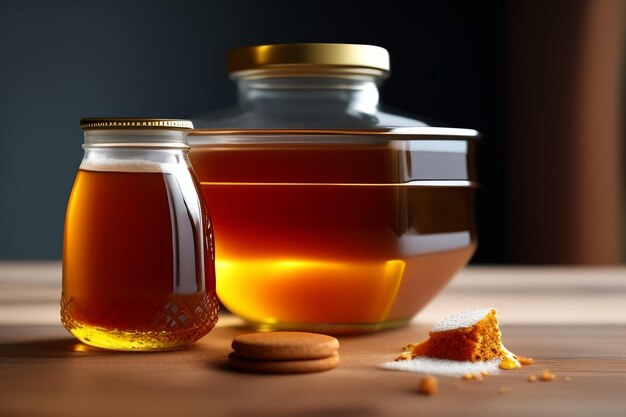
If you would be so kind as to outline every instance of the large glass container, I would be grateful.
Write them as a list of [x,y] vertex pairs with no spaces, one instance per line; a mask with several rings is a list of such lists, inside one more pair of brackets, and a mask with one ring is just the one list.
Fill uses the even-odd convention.
[[190,133],[190,157],[212,211],[216,235],[217,293],[226,307],[256,327],[267,329],[298,329],[340,333],[370,331],[401,325],[410,320],[468,261],[475,250],[474,191],[476,186],[473,162],[476,130],[431,127],[420,121],[380,111],[378,86],[389,73],[389,57],[385,49],[366,45],[325,44],[294,44],[247,47],[230,51],[228,58],[229,72],[238,85],[239,104],[236,108],[195,118],[196,129]]

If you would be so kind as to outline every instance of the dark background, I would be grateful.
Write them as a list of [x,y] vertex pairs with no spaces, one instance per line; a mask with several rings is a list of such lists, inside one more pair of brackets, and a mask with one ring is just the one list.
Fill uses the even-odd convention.
[[477,201],[479,248],[473,262],[498,263],[509,262],[508,208],[505,125],[506,3],[497,1],[241,1],[54,1],[0,1],[0,259],[60,259],[66,202],[82,155],[82,133],[78,126],[79,119],[86,116],[190,117],[235,103],[235,88],[225,72],[225,54],[229,48],[253,44],[299,42],[331,42],[375,44],[389,49],[393,73],[382,89],[382,101],[388,106],[452,126],[478,129],[484,136],[478,147],[478,173],[481,186]]

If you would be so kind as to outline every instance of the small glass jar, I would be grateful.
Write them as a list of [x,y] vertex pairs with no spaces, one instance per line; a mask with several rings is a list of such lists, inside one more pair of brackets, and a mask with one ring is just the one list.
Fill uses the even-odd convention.
[[229,51],[228,64],[231,77],[238,83],[239,103],[235,108],[194,118],[195,131],[190,132],[190,157],[210,205],[216,229],[218,293],[225,306],[252,325],[264,329],[294,329],[341,333],[372,331],[406,324],[469,261],[476,247],[474,215],[474,142],[478,135],[475,130],[428,126],[423,121],[380,111],[378,87],[389,74],[389,55],[384,48],[366,45],[328,44],[292,44],[245,47]]
[[81,126],[85,131],[84,155],[69,199],[66,216],[63,252],[63,290],[61,302],[61,319],[66,329],[83,342],[98,347],[119,350],[162,350],[178,348],[192,343],[209,332],[217,321],[218,303],[215,290],[214,252],[212,226],[201,189],[188,160],[187,131],[193,127],[190,121],[155,119],[82,119]]

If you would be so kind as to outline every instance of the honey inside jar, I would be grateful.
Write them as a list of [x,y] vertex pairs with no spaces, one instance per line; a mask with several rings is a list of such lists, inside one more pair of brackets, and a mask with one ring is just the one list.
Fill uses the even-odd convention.
[[473,188],[417,181],[399,182],[399,161],[405,155],[387,144],[365,144],[361,146],[313,143],[292,145],[240,144],[192,145],[190,157],[210,206],[216,232],[216,264],[218,293],[226,308],[261,328],[300,328],[342,332],[374,330],[406,322],[470,259],[475,247],[473,224]]

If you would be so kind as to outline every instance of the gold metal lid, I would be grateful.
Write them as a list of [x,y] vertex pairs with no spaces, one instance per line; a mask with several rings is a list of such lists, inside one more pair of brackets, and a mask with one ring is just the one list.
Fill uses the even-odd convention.
[[118,129],[148,129],[189,130],[193,129],[192,121],[180,119],[137,118],[83,118],[80,122],[80,127],[85,130]]
[[341,74],[345,75],[386,77],[390,70],[389,55],[386,49],[371,45],[328,43],[298,43],[294,44],[259,45],[243,47],[229,50],[227,57],[228,73],[237,76],[243,75],[264,77],[271,76],[301,76]]

